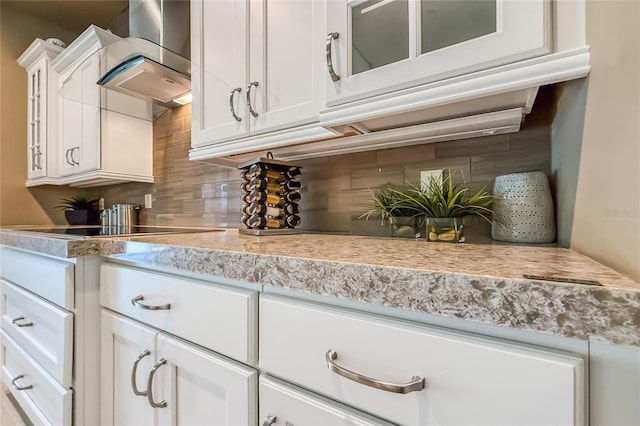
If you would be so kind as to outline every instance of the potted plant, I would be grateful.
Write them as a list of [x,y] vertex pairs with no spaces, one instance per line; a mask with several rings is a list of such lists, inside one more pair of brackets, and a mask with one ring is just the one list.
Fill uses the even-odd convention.
[[424,214],[407,205],[406,201],[407,195],[405,189],[385,188],[377,194],[373,193],[373,202],[368,211],[359,217],[367,219],[373,216],[379,216],[383,225],[388,222],[391,226],[393,236],[402,237],[410,237],[419,238],[424,227]]
[[372,209],[362,216],[368,218],[374,214],[378,214],[384,220],[397,221],[399,217],[411,218],[416,226],[422,226],[426,223],[426,237],[428,241],[439,241],[464,242],[464,227],[463,218],[469,216],[478,216],[491,223],[489,216],[493,213],[491,206],[494,197],[486,192],[484,188],[472,193],[469,188],[461,184],[452,182],[453,173],[449,172],[443,180],[432,178],[425,184],[417,184],[399,189],[387,188],[374,197],[374,204]]
[[69,225],[93,225],[98,224],[99,220],[98,203],[98,199],[89,197],[84,195],[78,195],[61,199],[61,204],[56,207],[64,211],[66,219]]

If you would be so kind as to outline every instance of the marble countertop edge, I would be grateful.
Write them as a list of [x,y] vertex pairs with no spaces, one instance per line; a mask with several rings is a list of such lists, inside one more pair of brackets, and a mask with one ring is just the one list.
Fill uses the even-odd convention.
[[[217,277],[401,309],[556,335],[623,345],[640,346],[640,284],[572,250],[552,247],[539,247],[439,244],[378,238],[320,235],[268,238],[239,235],[236,230],[222,233],[185,234],[134,238],[119,237],[115,238],[71,239],[36,236],[0,230],[1,244],[61,257],[76,257],[92,255],[110,256],[144,266],[211,277]],[[530,270],[533,274],[598,279],[604,286],[594,286],[527,279],[522,274]]]

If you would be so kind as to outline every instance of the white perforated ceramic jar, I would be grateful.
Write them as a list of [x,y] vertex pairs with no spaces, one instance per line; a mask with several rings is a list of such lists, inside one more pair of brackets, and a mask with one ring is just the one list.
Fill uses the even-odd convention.
[[549,243],[555,240],[556,230],[554,212],[554,206],[546,174],[540,170],[530,172],[509,174],[496,177],[493,189],[493,193],[496,198],[493,204],[494,212],[494,221],[492,227],[492,238],[500,241],[530,243]]

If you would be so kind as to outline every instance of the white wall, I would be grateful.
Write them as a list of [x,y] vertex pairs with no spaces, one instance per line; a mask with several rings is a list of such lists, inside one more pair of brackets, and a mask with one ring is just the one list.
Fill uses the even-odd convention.
[[25,186],[27,167],[27,86],[26,71],[15,61],[36,37],[44,39],[51,37],[59,38],[68,43],[72,41],[76,35],[59,27],[16,9],[11,1],[1,0],[0,5],[0,161],[0,225],[65,223],[59,210],[43,209],[42,205],[54,206],[58,204],[58,199],[80,191],[54,187],[29,190]]
[[[573,227],[571,235],[571,247],[640,281],[640,1],[587,1],[587,41],[591,48],[592,69],[588,79],[583,134],[578,176]],[[580,108],[579,94],[575,94],[576,108]]]

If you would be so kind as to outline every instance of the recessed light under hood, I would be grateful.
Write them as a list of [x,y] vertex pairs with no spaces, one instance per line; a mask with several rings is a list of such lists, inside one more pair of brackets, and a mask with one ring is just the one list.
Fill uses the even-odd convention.
[[106,62],[108,71],[97,83],[106,88],[144,99],[169,108],[180,106],[173,101],[191,92],[190,71],[190,61],[183,57],[157,44],[145,39],[133,37],[129,37],[107,46],[103,57]]

